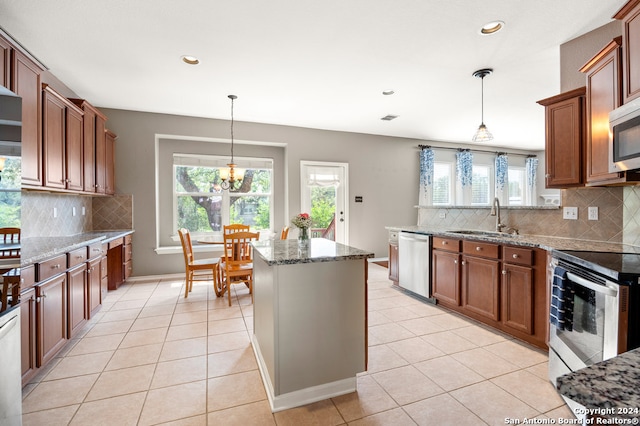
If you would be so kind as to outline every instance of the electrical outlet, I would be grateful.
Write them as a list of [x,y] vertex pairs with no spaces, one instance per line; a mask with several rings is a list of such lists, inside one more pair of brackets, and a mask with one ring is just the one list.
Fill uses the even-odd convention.
[[53,210],[53,218],[57,218],[57,207],[54,207]]
[[588,207],[588,220],[598,220],[598,207],[596,206],[592,206]]
[[563,219],[567,220],[577,220],[578,218],[578,208],[576,207],[563,207]]
[[72,207],[72,216],[74,216],[75,218],[76,214],[76,207],[74,207],[76,206]]
[[84,206],[82,208],[82,215],[85,216],[86,214],[86,210]]

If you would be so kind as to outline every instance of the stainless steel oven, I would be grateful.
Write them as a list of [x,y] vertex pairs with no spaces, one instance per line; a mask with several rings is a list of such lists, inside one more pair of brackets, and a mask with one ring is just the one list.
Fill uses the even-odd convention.
[[[549,377],[554,383],[558,376],[613,357],[620,353],[640,346],[640,338],[638,310],[640,267],[640,255],[633,253],[609,253],[577,252],[554,253],[556,265],[553,288],[549,345]],[[553,316],[558,310],[554,303],[558,301],[558,281],[564,286],[561,320]],[[564,273],[564,277],[558,277],[559,273]]]

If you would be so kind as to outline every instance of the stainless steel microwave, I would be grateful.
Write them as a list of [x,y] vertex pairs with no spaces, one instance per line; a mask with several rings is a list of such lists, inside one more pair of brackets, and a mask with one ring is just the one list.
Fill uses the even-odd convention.
[[640,169],[640,98],[638,98],[610,112],[609,117],[609,172],[613,173],[628,170]]

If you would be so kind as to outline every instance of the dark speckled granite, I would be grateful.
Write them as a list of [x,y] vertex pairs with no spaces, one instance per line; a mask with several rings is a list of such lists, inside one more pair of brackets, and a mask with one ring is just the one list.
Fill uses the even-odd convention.
[[608,360],[593,365],[562,376],[557,379],[557,386],[560,393],[602,417],[612,419],[619,419],[640,418],[640,357],[640,349],[635,349]]
[[311,238],[308,249],[301,249],[296,239],[282,240],[258,241],[253,243],[255,254],[259,255],[268,265],[280,265],[319,262],[329,262],[333,261],[370,258],[375,257],[373,253],[362,250],[334,242],[330,240],[319,238]]
[[59,254],[68,252],[77,248],[101,241],[107,242],[117,238],[121,238],[134,232],[133,230],[116,230],[112,231],[97,231],[70,236],[58,237],[34,237],[21,239],[21,266],[25,267]]

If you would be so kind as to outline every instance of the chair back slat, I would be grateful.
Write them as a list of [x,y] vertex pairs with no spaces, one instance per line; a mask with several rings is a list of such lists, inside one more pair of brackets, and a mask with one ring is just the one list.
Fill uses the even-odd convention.
[[188,266],[193,259],[193,251],[190,233],[186,228],[182,228],[178,230],[183,251],[184,258],[185,262],[185,266],[189,267]]
[[[16,227],[5,227],[0,229],[0,243],[7,245],[20,245],[21,235],[21,229]],[[19,246],[12,247],[0,247],[0,258],[20,258],[20,250]]]
[[232,224],[228,225],[223,225],[223,232],[225,235],[238,232],[248,232],[250,231],[250,227],[249,225],[239,224]]
[[224,235],[225,261],[227,263],[231,266],[238,266],[238,265],[251,263],[252,259],[252,254],[251,241],[256,241],[259,237],[259,233],[245,232],[241,231]]

